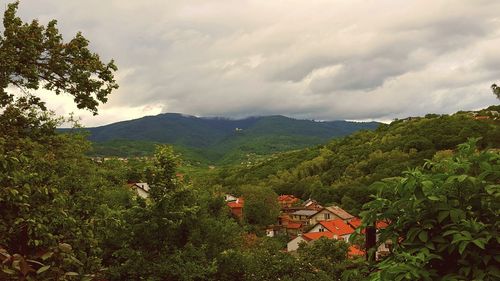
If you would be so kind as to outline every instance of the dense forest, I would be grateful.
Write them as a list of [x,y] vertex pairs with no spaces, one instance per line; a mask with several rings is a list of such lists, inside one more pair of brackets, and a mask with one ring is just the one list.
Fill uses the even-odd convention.
[[[87,155],[92,145],[79,130],[62,134],[56,129],[64,120],[49,111],[36,93],[40,87],[73,96],[78,107],[97,113],[98,107],[116,87],[114,62],[105,63],[89,49],[89,42],[80,34],[64,43],[54,20],[44,26],[36,21],[24,23],[16,14],[18,4],[8,4],[4,17],[4,31],[0,38],[0,113],[0,280],[338,280],[496,280],[500,278],[499,214],[500,200],[500,132],[497,105],[475,112],[462,112],[452,115],[432,115],[395,121],[374,131],[364,131],[314,147],[272,155],[249,165],[231,165],[186,175],[180,157],[169,145],[158,145],[151,159],[97,161]],[[351,242],[362,245],[365,230],[382,220],[389,225],[379,233],[381,241],[392,240],[394,246],[390,255],[381,260],[373,259],[369,249],[366,257],[351,258],[348,253],[348,244],[342,240],[321,239],[312,244],[302,245],[294,255],[283,250],[288,237],[266,237],[262,231],[277,215],[276,195],[287,193],[304,199],[313,198],[324,203],[337,203],[361,217],[362,222]],[[244,218],[239,221],[231,216],[223,197],[226,192],[245,196]],[[133,191],[127,182],[148,182],[151,196],[145,200]],[[9,93],[10,86],[23,90],[21,96]]]

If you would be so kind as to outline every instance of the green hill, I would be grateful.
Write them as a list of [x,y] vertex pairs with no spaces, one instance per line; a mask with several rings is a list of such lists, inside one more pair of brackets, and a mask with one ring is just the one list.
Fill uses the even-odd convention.
[[173,113],[168,113],[92,128],[88,128],[89,138],[94,144],[93,156],[116,156],[125,157],[150,155],[156,144],[165,143],[171,144],[190,162],[200,164],[228,164],[254,161],[262,156],[284,151],[293,150],[324,143],[333,138],[344,136],[360,130],[373,130],[381,123],[373,122],[365,122],[333,121],[323,122],[308,120],[301,120],[280,116],[252,117],[238,120],[219,118],[201,118]]

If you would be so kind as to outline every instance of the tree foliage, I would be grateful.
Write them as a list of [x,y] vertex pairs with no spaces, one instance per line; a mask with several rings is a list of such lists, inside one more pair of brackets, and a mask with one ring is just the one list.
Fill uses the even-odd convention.
[[278,217],[280,210],[277,200],[278,195],[273,190],[268,187],[260,186],[243,186],[242,191],[244,199],[243,215],[246,222],[253,225],[266,226],[275,223],[277,217]]
[[373,280],[498,280],[500,276],[499,264],[500,250],[499,229],[500,185],[500,154],[496,151],[476,152],[477,139],[471,139],[466,143],[459,145],[457,154],[452,157],[439,160],[426,162],[423,169],[415,169],[404,173],[403,177],[391,179],[377,184],[380,188],[380,194],[371,202],[366,204],[362,214],[365,225],[382,220],[390,223],[388,227],[380,231],[380,243],[390,240],[394,245],[394,253],[377,266],[379,270],[371,276]]
[[78,108],[87,109],[96,114],[98,105],[107,101],[107,96],[118,87],[114,79],[113,72],[117,70],[113,61],[106,63],[101,62],[99,55],[90,51],[88,47],[88,41],[81,33],[77,33],[75,37],[68,42],[64,42],[62,37],[57,28],[57,21],[52,20],[45,27],[35,20],[30,23],[24,23],[16,14],[19,2],[8,4],[3,20],[4,31],[0,38],[0,63],[1,67],[0,74],[0,109],[14,102],[14,95],[7,92],[7,86],[12,85],[17,87],[28,95],[17,100],[22,103],[39,106],[40,108],[46,109],[40,98],[29,93],[30,90],[36,90],[41,87],[59,94],[64,92],[72,95]]

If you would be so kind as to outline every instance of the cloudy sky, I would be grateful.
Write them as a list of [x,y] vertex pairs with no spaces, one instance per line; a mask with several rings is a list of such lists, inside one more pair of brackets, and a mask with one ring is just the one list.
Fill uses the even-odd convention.
[[[45,23],[52,19],[58,19],[60,29],[67,40],[79,30],[91,41],[92,48],[106,60],[114,58],[119,69],[116,75],[121,88],[110,96],[108,103],[101,106],[99,116],[77,110],[70,98],[44,93],[49,105],[60,114],[72,112],[81,117],[84,125],[93,126],[165,112],[177,112],[199,116],[221,116],[237,118],[248,116],[280,114],[292,117],[322,120],[382,120],[436,113],[445,113],[482,108],[498,102],[488,87],[500,79],[500,1],[496,0],[282,0],[170,0],[166,1],[86,0],[22,0],[18,13],[25,20],[36,18]],[[0,0],[2,10],[9,1]]]

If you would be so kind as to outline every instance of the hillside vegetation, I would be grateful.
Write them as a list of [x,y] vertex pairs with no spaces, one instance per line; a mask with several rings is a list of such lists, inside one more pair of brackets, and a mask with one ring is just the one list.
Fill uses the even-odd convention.
[[365,123],[342,121],[319,122],[310,120],[299,120],[281,116],[250,117],[245,119],[235,120],[220,118],[201,118],[171,113],[131,120],[94,128],[88,128],[89,138],[95,145],[91,155],[98,156],[137,157],[151,155],[156,144],[165,143],[174,145],[177,151],[182,153],[185,159],[195,165],[218,164],[231,164],[254,160],[260,156],[269,154],[297,149],[324,143],[335,137],[345,136],[357,131],[366,129],[371,130],[376,128],[380,123],[372,122]]
[[[345,208],[354,213],[358,213],[363,203],[367,202],[374,191],[369,186],[374,182],[385,178],[397,176],[407,169],[421,166],[426,159],[430,159],[436,154],[447,154],[459,144],[464,142],[470,137],[480,137],[478,144],[481,148],[491,147],[496,148],[500,147],[500,121],[493,116],[489,119],[477,120],[472,113],[460,112],[452,115],[440,115],[430,114],[425,117],[397,120],[388,125],[382,125],[374,131],[362,131],[343,138],[335,139],[324,145],[275,155],[255,164],[237,165],[217,170],[212,179],[214,184],[219,184],[238,195],[240,185],[249,184],[270,186],[279,194],[292,194],[304,199],[312,198],[322,203],[339,203]],[[500,106],[493,106],[475,114],[480,115],[487,115],[492,111],[498,111]]]

